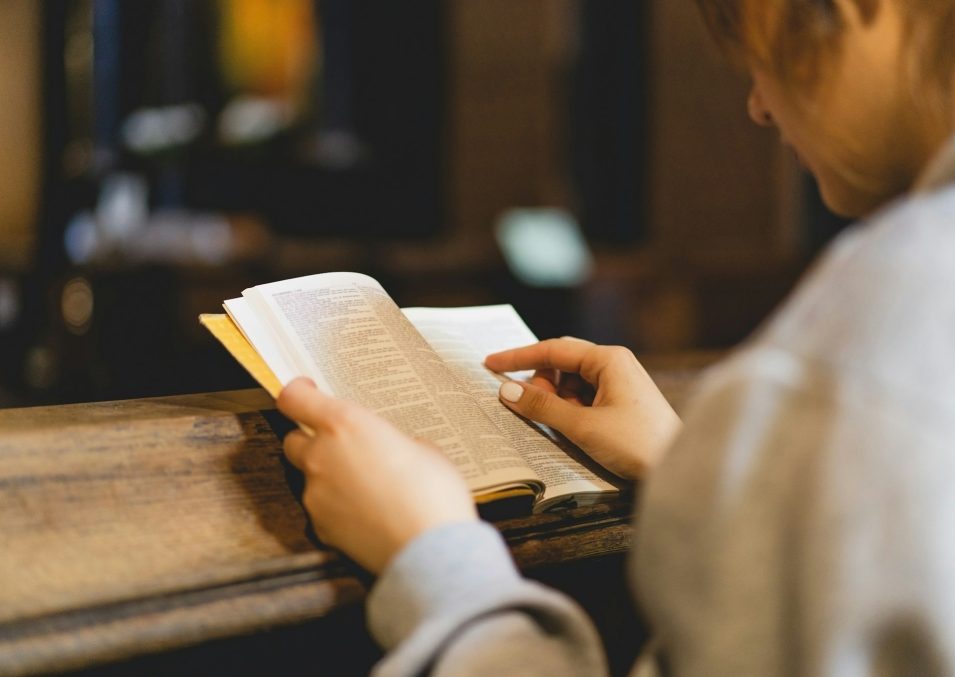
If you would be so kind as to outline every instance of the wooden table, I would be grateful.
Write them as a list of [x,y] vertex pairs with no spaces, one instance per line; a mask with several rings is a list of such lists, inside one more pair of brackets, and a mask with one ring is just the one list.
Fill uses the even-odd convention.
[[[275,407],[263,390],[243,391],[0,411],[0,675],[15,675],[77,668],[319,618],[362,600],[367,588],[351,564],[332,551],[316,547],[308,537],[306,516],[293,495],[277,438],[260,412]],[[621,503],[497,522],[521,569],[627,551],[630,541],[630,505]],[[658,376],[665,393],[679,405],[698,365],[693,361],[682,367],[672,364]]]

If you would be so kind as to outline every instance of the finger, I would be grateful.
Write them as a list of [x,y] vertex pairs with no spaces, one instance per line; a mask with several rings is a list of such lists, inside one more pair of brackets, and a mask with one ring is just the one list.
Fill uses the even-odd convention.
[[312,429],[327,429],[337,419],[344,405],[341,401],[324,394],[308,379],[300,378],[292,381],[282,390],[277,401],[277,408],[289,418]]
[[517,413],[527,418],[547,425],[566,433],[568,429],[579,417],[580,408],[563,400],[555,394],[547,392],[530,384],[513,381],[501,385],[500,396],[503,403]]
[[508,365],[519,364],[526,360],[525,353],[535,348],[540,343],[527,346],[511,349],[487,355],[484,362],[485,366],[495,372],[516,371],[523,370],[523,367],[512,367]]
[[579,373],[589,382],[593,382],[599,374],[599,362],[596,358],[601,347],[583,340],[562,338],[564,339],[549,339],[533,345],[489,355],[484,362],[487,367],[498,372],[518,371],[529,369],[555,369],[568,372]]
[[536,370],[529,382],[534,385],[552,393],[557,391],[558,378],[559,372],[552,369],[545,370]]
[[305,433],[299,430],[294,430],[287,434],[283,442],[283,446],[285,454],[291,464],[300,470],[304,470],[304,458],[311,438]]

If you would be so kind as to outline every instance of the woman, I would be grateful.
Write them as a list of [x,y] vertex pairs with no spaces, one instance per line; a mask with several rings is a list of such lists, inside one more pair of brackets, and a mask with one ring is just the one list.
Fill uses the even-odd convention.
[[[757,124],[774,125],[818,180],[824,199],[835,211],[865,218],[831,248],[782,310],[758,335],[706,378],[682,425],[630,352],[566,338],[487,357],[492,370],[539,369],[533,384],[505,383],[500,399],[515,412],[557,427],[608,468],[625,477],[648,479],[639,510],[633,571],[638,599],[659,638],[661,663],[677,675],[872,674],[955,674],[955,416],[955,142],[955,2],[948,0],[696,0],[717,38],[753,75],[749,112]],[[307,475],[306,505],[320,535],[381,576],[367,602],[372,632],[390,652],[379,666],[381,673],[597,674],[605,668],[593,628],[568,599],[520,578],[495,530],[477,521],[469,493],[444,458],[354,405],[324,397],[307,383],[295,382],[280,396],[281,410],[317,431],[314,438],[295,432],[286,441],[286,454]],[[364,471],[371,463],[383,470],[373,476]]]

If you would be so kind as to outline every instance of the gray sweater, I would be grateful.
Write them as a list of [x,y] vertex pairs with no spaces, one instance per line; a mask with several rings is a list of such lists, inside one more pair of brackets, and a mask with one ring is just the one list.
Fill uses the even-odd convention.
[[[788,302],[757,336],[707,376],[686,413],[684,433],[648,482],[637,510],[637,546],[630,563],[637,598],[658,635],[669,670],[676,675],[955,675],[955,186],[955,142],[924,175],[918,191],[839,238]],[[408,546],[381,577],[367,601],[371,632],[388,652],[376,670],[382,675],[600,675],[606,670],[595,632],[584,614],[563,596],[519,577],[498,534],[487,524],[462,524],[431,531]]]

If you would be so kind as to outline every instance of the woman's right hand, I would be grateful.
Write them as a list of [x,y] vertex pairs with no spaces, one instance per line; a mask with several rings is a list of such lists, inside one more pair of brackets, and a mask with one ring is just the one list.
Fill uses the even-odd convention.
[[608,470],[625,479],[641,479],[663,456],[683,424],[631,351],[620,346],[602,346],[574,338],[544,340],[533,345],[492,354],[485,359],[485,366],[498,373],[534,369],[536,373],[529,383],[513,381],[503,384],[500,391],[501,401],[518,414],[558,430]]

